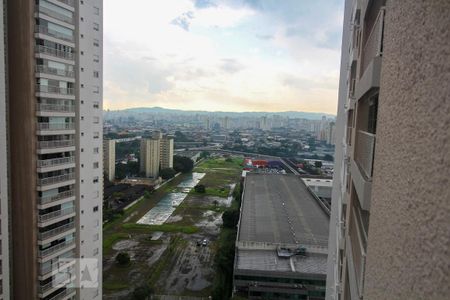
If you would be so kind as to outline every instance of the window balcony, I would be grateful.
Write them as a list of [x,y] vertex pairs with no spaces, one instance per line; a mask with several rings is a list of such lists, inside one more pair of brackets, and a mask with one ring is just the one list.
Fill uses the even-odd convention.
[[75,196],[75,191],[73,190],[69,190],[64,192],[63,192],[56,195],[44,197],[40,197],[39,200],[39,204],[43,205],[61,200],[70,198]]
[[47,300],[55,300],[68,299],[68,296],[75,295],[76,290],[73,288],[66,288],[57,294]]
[[383,39],[384,23],[385,11],[382,7],[379,12],[375,22],[371,30],[363,48],[362,54],[362,58],[361,75],[365,72],[371,61],[376,57],[382,56],[383,48]]
[[[53,141],[39,141],[38,144],[38,148],[41,149],[53,149],[71,147],[75,147],[75,140],[55,140]],[[46,127],[47,127],[47,131],[48,130],[48,123],[38,123],[41,124],[47,124],[47,126],[43,126]],[[41,126],[40,129],[42,130]]]
[[48,283],[44,285],[40,285],[39,287],[39,291],[41,295],[46,294],[51,291],[55,291],[68,285],[71,283],[71,277],[67,275],[63,276],[60,277],[62,278],[58,278],[56,282],[53,281]]
[[365,131],[359,130],[357,133],[355,149],[355,161],[367,179],[371,179],[373,172],[373,164],[375,149],[375,141],[376,135]]
[[56,19],[73,25],[74,23],[73,15],[72,17],[67,16],[42,6],[37,5],[36,7],[36,11],[43,14]]
[[45,240],[56,236],[73,229],[75,228],[75,224],[73,221],[72,223],[66,224],[64,225],[48,231],[39,233],[38,236],[40,240]]
[[74,7],[74,1],[76,0],[55,0],[57,1],[72,7]]
[[56,31],[44,26],[40,25],[36,25],[36,27],[35,32],[38,33],[44,34],[55,38],[74,43],[74,37],[71,35],[66,34]]
[[[72,251],[64,254],[53,260],[52,264],[43,265],[42,263],[39,269],[39,275],[42,276],[50,275],[51,273],[68,267],[75,263],[75,260],[70,261],[70,260],[65,261],[65,259],[69,259],[75,257],[76,253]],[[59,259],[64,259],[60,261]]]
[[39,219],[38,217],[39,222],[46,222],[57,219],[64,216],[72,214],[75,212],[75,208],[73,207],[69,208],[68,208],[61,210],[54,211],[43,215],[39,215]]
[[70,113],[75,113],[75,106],[73,105],[59,105],[55,104],[39,103],[36,107],[37,111],[42,112],[51,112]]
[[37,73],[41,73],[59,76],[74,78],[75,76],[75,72],[73,71],[64,70],[60,69],[53,68],[43,65],[36,65],[36,71]]
[[74,54],[75,53],[62,51],[57,49],[44,46],[40,45],[36,45],[35,50],[36,53],[40,53],[53,56],[59,58],[70,60],[74,60]]
[[74,246],[75,246],[75,241],[73,240],[69,241],[67,241],[56,245],[52,247],[48,248],[44,250],[40,250],[39,253],[39,257],[41,258],[45,258],[51,255]]
[[48,130],[52,131],[69,130],[75,130],[75,123],[38,123],[38,130]]
[[75,157],[65,157],[63,158],[59,158],[44,160],[38,160],[37,163],[37,167],[40,168],[51,167],[58,166],[75,163]]
[[76,177],[75,173],[71,173],[69,174],[61,175],[57,176],[44,178],[40,179],[37,179],[38,183],[38,185],[43,186],[55,184],[76,179]]
[[72,88],[66,88],[54,86],[43,85],[37,84],[36,87],[36,91],[39,92],[56,94],[61,95],[70,95],[70,96],[74,95],[74,89]]

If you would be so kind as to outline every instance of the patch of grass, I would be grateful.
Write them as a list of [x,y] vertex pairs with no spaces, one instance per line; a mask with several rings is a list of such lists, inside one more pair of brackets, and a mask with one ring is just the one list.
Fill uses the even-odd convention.
[[111,234],[104,238],[103,241],[103,254],[106,255],[110,254],[112,250],[112,246],[118,241],[124,239],[128,239],[129,237],[130,236],[126,233],[120,232],[112,234]]
[[103,281],[103,288],[106,290],[113,291],[117,291],[124,290],[129,288],[129,285],[123,282],[109,282],[105,281],[104,283]]
[[148,280],[149,286],[154,287],[157,282],[160,278],[162,273],[166,270],[170,270],[170,264],[173,264],[173,262],[178,256],[178,254],[187,242],[180,237],[176,236],[171,239],[168,247],[161,256],[156,265],[152,269],[151,275]]
[[229,193],[229,188],[209,188],[207,187],[205,191],[205,193],[200,193],[196,192],[193,188],[190,193],[191,195],[202,196],[212,196],[225,198],[228,197]]
[[142,233],[149,232],[159,231],[164,232],[178,232],[187,234],[191,234],[195,233],[199,231],[199,228],[195,226],[184,226],[172,224],[153,225],[139,224],[132,223],[122,224],[122,228],[128,231],[133,232],[144,232]]

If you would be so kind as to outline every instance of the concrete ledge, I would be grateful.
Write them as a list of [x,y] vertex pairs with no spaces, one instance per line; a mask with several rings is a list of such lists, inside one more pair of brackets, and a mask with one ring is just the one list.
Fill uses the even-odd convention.
[[353,183],[355,187],[356,193],[357,193],[361,208],[368,211],[370,210],[371,198],[372,182],[364,177],[355,161],[352,158],[351,163],[351,174]]
[[364,72],[363,76],[359,80],[356,85],[356,89],[355,94],[357,100],[360,100],[367,92],[373,88],[379,88],[380,84],[381,67],[382,57],[374,57]]

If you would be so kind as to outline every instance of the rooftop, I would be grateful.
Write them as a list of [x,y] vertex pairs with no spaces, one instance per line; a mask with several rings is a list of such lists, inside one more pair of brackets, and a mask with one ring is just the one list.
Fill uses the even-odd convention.
[[239,229],[238,242],[251,242],[298,245],[306,245],[327,247],[329,226],[329,218],[316,201],[300,178],[294,175],[258,174],[249,173],[246,178],[242,206],[242,214]]

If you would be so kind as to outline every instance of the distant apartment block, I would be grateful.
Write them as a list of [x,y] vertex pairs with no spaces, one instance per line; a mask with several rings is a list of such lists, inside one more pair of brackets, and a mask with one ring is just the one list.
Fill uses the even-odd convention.
[[235,294],[250,299],[324,299],[327,267],[329,216],[312,195],[300,178],[294,175],[254,174],[248,173],[245,180],[236,247],[233,281]]
[[161,169],[172,168],[173,168],[174,145],[174,138],[170,136],[165,136],[167,137],[163,137],[160,141],[160,159]]
[[327,291],[327,299],[448,299],[450,292],[449,256],[450,217],[448,209],[450,168],[450,133],[448,125],[450,121],[450,87],[447,83],[450,77],[450,1],[347,0],[345,4],[338,111],[336,127],[336,146],[330,227]]
[[103,141],[103,158],[104,172],[106,176],[107,179],[111,182],[113,182],[115,178],[115,161],[116,157],[115,153],[116,141],[107,139]]
[[160,167],[160,163],[161,139],[155,138],[142,138],[140,144],[140,172],[144,174],[145,177],[149,177],[156,178],[159,176]]
[[[11,261],[2,261],[2,268],[12,267],[10,272],[3,270],[2,276],[4,300],[9,292],[8,275],[12,282],[11,299],[102,299],[102,201],[103,197],[102,126],[102,66],[103,0],[4,0],[6,11],[7,81],[7,127],[8,141],[4,142],[4,53],[2,47],[0,95],[0,155],[2,243],[2,259],[8,259],[7,243],[8,225],[3,223],[3,216],[9,211],[4,205],[4,191],[9,187],[10,219]],[[82,285],[83,281],[75,266],[79,258],[93,259],[94,264],[89,287]],[[10,177],[5,176],[5,157],[7,161]],[[4,154],[6,144],[9,156]]]

